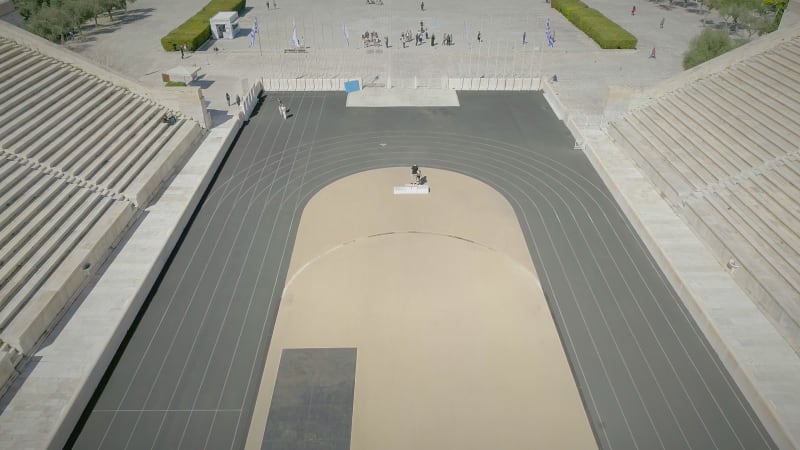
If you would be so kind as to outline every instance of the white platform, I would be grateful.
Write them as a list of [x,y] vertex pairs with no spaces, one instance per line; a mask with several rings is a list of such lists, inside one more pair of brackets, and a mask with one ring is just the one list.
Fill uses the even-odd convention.
[[402,186],[394,186],[394,195],[402,195],[409,194],[414,195],[423,194],[427,194],[431,191],[429,185],[406,184]]
[[348,93],[346,107],[456,107],[460,106],[456,91],[449,89],[414,89],[394,88],[390,89],[380,88],[366,88],[365,90]]

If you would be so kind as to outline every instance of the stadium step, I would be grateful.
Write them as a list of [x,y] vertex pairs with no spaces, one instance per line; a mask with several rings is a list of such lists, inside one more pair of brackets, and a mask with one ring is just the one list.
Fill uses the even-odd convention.
[[109,100],[110,104],[96,109],[95,113],[79,126],[78,132],[67,138],[62,138],[51,143],[50,148],[42,158],[44,162],[53,166],[58,166],[68,172],[70,164],[84,153],[79,148],[89,149],[105,136],[108,132],[133,113],[138,106],[134,100],[133,95],[126,91],[120,90],[121,97],[115,97]]
[[[795,319],[800,318],[800,310],[795,311],[800,305],[791,306],[791,302],[784,302],[787,294],[794,292],[795,297],[799,291],[798,286],[794,285],[797,281],[797,274],[781,255],[747,223],[741,220],[741,216],[720,195],[706,197],[699,203],[692,202],[692,209],[716,236],[714,238],[723,244],[727,254],[732,255],[739,265],[754,275],[763,291],[775,299],[785,309],[790,308]],[[700,208],[696,207],[702,205],[706,207]]]
[[160,187],[175,170],[176,166],[184,159],[187,153],[200,137],[202,132],[198,124],[192,121],[183,120],[169,127],[174,129],[168,136],[168,140],[147,158],[142,158],[137,167],[132,171],[136,172],[136,177],[128,177],[128,181],[120,186],[119,190],[123,191],[128,198],[132,199],[141,207],[146,207]]
[[[62,139],[69,139],[83,129],[112,103],[119,100],[125,94],[121,90],[112,86],[108,86],[98,92],[96,96],[90,98],[69,114],[67,118],[58,123],[36,141],[20,145],[25,145],[24,156],[45,163],[51,153],[58,150]],[[42,151],[47,147],[51,148],[50,152]],[[17,153],[24,154],[21,151]]]
[[750,133],[746,134],[741,131],[741,127],[736,126],[730,122],[730,114],[719,114],[715,108],[703,105],[702,101],[698,99],[693,89],[687,89],[684,93],[682,100],[695,111],[694,116],[701,128],[707,131],[721,141],[726,141],[729,147],[743,160],[752,165],[757,165],[774,159],[775,155],[768,150],[775,148],[775,143],[761,136]]
[[64,109],[69,108],[74,102],[88,91],[96,89],[98,87],[84,82],[85,80],[76,79],[75,82],[70,84],[68,92],[61,96],[54,102],[44,102],[31,108],[24,114],[12,120],[9,124],[10,133],[6,136],[2,145],[4,148],[9,149],[22,139],[27,139],[36,138],[47,131],[47,124],[53,123],[51,119],[53,114],[61,115]]
[[[9,243],[13,238],[24,239],[24,226],[31,223],[36,215],[42,213],[36,206],[48,203],[53,195],[51,191],[57,183],[55,179],[47,176],[38,171],[30,169],[18,171],[25,175],[15,187],[3,193],[3,208],[0,214],[0,223],[2,231],[0,235],[0,249],[4,249],[0,259],[0,268],[5,265],[7,258],[14,254],[9,247]],[[45,215],[38,220],[47,220]]]
[[33,77],[36,77],[38,73],[54,65],[53,61],[35,54],[27,58],[20,59],[18,63],[12,68],[14,70],[8,70],[4,77],[0,79],[0,92],[13,91],[13,87]]
[[749,92],[768,102],[774,109],[773,113],[779,117],[783,117],[792,116],[796,113],[800,112],[800,102],[786,96],[778,88],[753,77],[751,73],[744,71],[732,71],[732,72],[721,74],[717,79],[729,89],[742,89],[747,92]]
[[[43,103],[65,84],[76,78],[77,74],[65,74],[57,68],[54,67],[42,72],[43,77],[28,86],[15,86],[15,89],[0,94],[0,124],[7,124],[14,118],[24,113],[33,106]],[[0,125],[0,130],[4,129],[5,125]]]
[[747,167],[739,161],[738,166],[733,162],[738,159],[730,148],[725,143],[717,141],[712,143],[708,142],[708,134],[703,135],[697,134],[697,128],[685,120],[690,111],[683,102],[675,100],[675,96],[670,96],[659,103],[658,107],[663,109],[665,116],[672,116],[669,120],[673,135],[679,135],[682,141],[682,145],[693,158],[692,159],[697,161],[715,177],[711,183],[718,182],[738,173]]
[[94,160],[89,163],[83,171],[73,173],[95,184],[109,188],[102,182],[112,170],[120,164],[124,164],[131,157],[131,153],[141,141],[145,139],[149,131],[160,122],[159,109],[148,104],[147,107],[131,126],[121,131],[114,140],[97,148]]
[[159,110],[155,122],[150,123],[145,133],[141,133],[142,138],[136,146],[132,148],[127,158],[119,164],[112,166],[108,166],[110,170],[105,172],[101,178],[98,178],[98,184],[102,184],[108,188],[120,191],[132,180],[137,177],[142,168],[161,148],[178,127],[162,122],[162,115],[167,111]]
[[21,106],[27,107],[31,97],[35,95],[43,89],[42,85],[47,86],[58,81],[58,74],[61,73],[63,65],[50,64],[31,77],[20,81],[11,88],[0,92],[0,116],[6,116],[10,110],[15,109],[19,110]]
[[687,141],[678,134],[673,134],[673,130],[666,123],[662,126],[658,122],[665,122],[670,119],[656,104],[637,112],[634,118],[636,124],[652,136],[658,140],[654,145],[655,150],[660,152],[675,170],[681,173],[690,183],[693,191],[699,189],[706,185],[716,177],[700,164],[692,153],[691,147],[687,147]]
[[23,48],[6,43],[1,45],[0,46],[0,75],[5,75],[6,72],[13,71],[13,68],[18,64],[20,60],[29,57]]
[[110,252],[112,246],[130,221],[134,212],[129,203],[97,196],[95,193],[89,201],[94,205],[69,225],[71,229],[58,244],[59,258],[43,258],[42,263],[34,274],[28,278],[16,293],[14,300],[18,307],[14,319],[2,332],[2,338],[24,352],[28,352],[67,303],[97,269],[100,264]]
[[610,124],[609,133],[616,141],[622,143],[622,147],[630,149],[629,152],[659,188],[665,193],[665,197],[674,205],[680,204],[681,198],[687,195],[693,190],[688,180],[669,163],[660,153],[651,151],[653,146],[640,132],[636,126],[631,122],[632,118],[627,117],[619,121]]
[[85,170],[87,166],[103,157],[104,152],[110,152],[111,145],[120,135],[133,126],[143,112],[150,107],[146,104],[128,98],[126,107],[117,115],[113,117],[103,116],[99,121],[102,125],[96,132],[89,135],[83,140],[75,143],[75,147],[65,147],[63,151],[53,156],[50,164],[57,165],[66,172],[74,176]]
[[[59,250],[65,238],[76,224],[80,220],[96,205],[96,200],[100,198],[92,199],[89,191],[72,185],[60,184],[59,190],[68,190],[67,194],[58,196],[55,202],[42,207],[36,226],[25,226],[19,234],[7,246],[15,251],[0,269],[0,304],[4,305],[2,314],[10,318],[14,316],[20,305],[11,303],[16,293],[30,276],[37,271],[44,261],[51,258],[58,258],[62,254]],[[0,322],[0,328],[5,326],[6,322]]]
[[42,120],[31,132],[17,139],[7,147],[16,153],[23,154],[32,159],[38,159],[30,152],[53,137],[55,130],[63,130],[73,125],[79,118],[81,111],[85,111],[87,107],[92,105],[99,98],[106,98],[113,92],[110,85],[104,84],[93,84],[90,89],[75,97],[71,102],[56,110],[49,110],[49,117]]
[[731,88],[722,80],[714,80],[706,87],[711,90],[718,96],[725,93],[730,92],[723,101],[731,103],[729,107],[731,112],[746,126],[763,137],[774,140],[778,143],[777,147],[781,154],[785,153],[785,143],[795,142],[800,136],[791,126],[787,127],[785,123],[791,123],[794,119],[785,116],[781,117],[781,113],[777,112],[783,109],[768,98],[751,94],[739,88]]

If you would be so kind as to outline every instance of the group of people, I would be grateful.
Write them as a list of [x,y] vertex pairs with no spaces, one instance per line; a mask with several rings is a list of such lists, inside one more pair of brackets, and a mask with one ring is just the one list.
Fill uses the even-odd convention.
[[378,33],[374,31],[367,31],[362,35],[362,39],[365,47],[372,46],[377,46],[381,45],[381,42]]

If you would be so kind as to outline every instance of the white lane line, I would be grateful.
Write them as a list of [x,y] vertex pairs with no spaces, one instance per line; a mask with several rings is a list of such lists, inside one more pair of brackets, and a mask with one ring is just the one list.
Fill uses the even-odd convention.
[[[183,282],[200,247],[198,245],[194,250],[182,273],[178,283],[170,298],[146,347],[139,360],[131,378],[118,404],[120,407],[127,398],[131,388],[135,382],[139,377],[136,376],[139,372],[145,360],[151,360],[150,351],[158,333],[161,329],[168,312],[171,308]],[[107,427],[99,444],[101,446],[107,437],[110,430],[117,417],[113,416]],[[205,236],[212,221],[210,218],[200,237],[200,242],[204,241]],[[215,217],[218,209],[221,203],[218,203],[212,213],[211,218]],[[241,161],[240,158],[236,163],[236,168]],[[155,383],[155,377],[152,382]]]

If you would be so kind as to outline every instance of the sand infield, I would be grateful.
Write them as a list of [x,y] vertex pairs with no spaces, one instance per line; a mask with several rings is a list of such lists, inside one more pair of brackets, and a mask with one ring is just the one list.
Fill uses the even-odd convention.
[[424,170],[433,189],[428,196],[394,196],[391,187],[409,181],[408,168],[391,168],[360,173],[332,183],[317,194],[304,210],[245,448],[261,448],[282,349],[354,347],[358,349],[350,449],[464,449],[597,448],[513,208],[494,189],[469,177],[446,171]]

